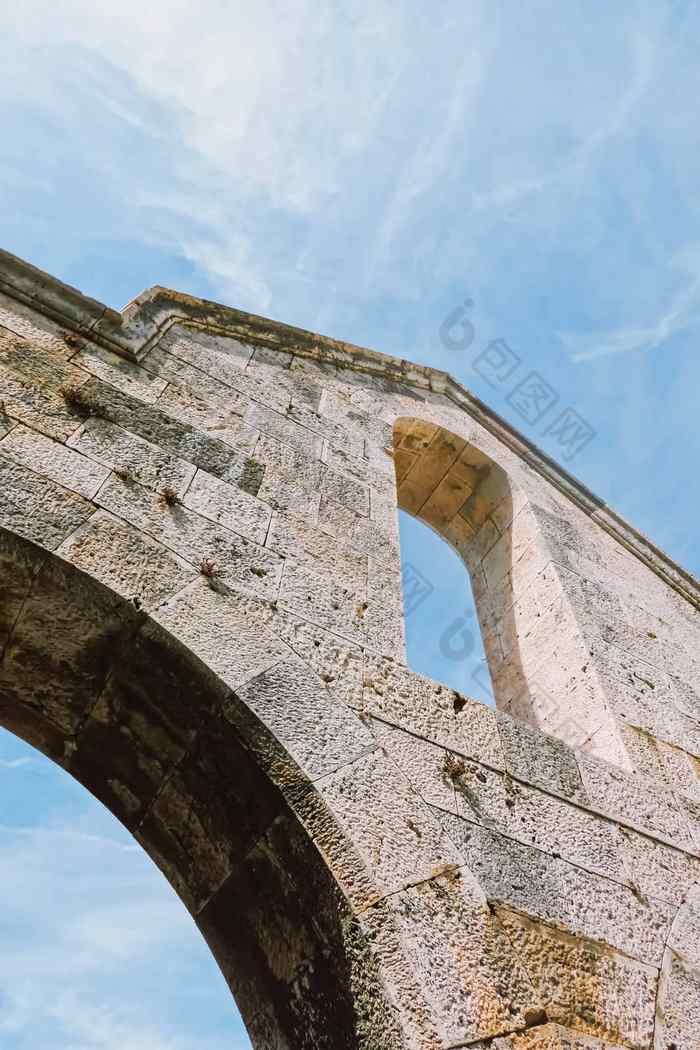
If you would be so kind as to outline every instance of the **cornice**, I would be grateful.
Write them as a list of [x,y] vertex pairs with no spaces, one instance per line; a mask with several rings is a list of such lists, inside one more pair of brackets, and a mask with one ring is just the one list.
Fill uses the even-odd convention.
[[331,338],[199,298],[157,286],[145,290],[119,313],[15,256],[0,250],[0,292],[48,317],[60,325],[111,350],[137,364],[173,324],[182,323],[224,333],[246,341],[368,373],[445,396],[515,452],[527,464],[581,508],[589,516],[696,608],[700,608],[700,583],[589,490],[584,485],[445,372]]

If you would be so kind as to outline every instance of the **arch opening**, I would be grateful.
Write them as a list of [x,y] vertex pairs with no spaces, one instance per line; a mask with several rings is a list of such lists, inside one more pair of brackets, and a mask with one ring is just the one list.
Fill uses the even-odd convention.
[[242,1021],[231,1007],[230,993],[215,960],[179,899],[145,852],[119,822],[98,800],[57,764],[8,731],[0,729],[0,887],[5,905],[2,926],[0,1042],[5,1050],[26,1050],[30,1046],[50,1046],[60,1050],[99,1047],[149,1047],[156,1050],[185,1045],[211,1050],[226,1036],[237,1049],[249,1046]]

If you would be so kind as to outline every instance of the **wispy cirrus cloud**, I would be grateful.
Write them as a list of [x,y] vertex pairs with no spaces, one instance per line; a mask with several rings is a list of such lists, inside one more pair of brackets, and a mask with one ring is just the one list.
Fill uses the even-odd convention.
[[650,324],[644,327],[627,327],[597,333],[575,332],[558,332],[557,334],[575,362],[580,362],[610,355],[635,351],[647,352],[668,345],[675,335],[693,330],[700,324],[700,244],[687,245],[679,255],[669,261],[669,267],[683,271],[683,284],[671,293],[670,301],[663,305],[660,315]]
[[[1,244],[117,307],[151,283],[166,284],[448,370],[522,429],[506,395],[481,382],[472,358],[493,337],[505,338],[521,362],[521,375],[536,372],[597,431],[575,468],[585,482],[689,567],[700,567],[695,510],[685,493],[700,452],[696,406],[700,367],[695,347],[700,319],[700,127],[698,123],[700,10],[689,0],[643,0],[631,5],[485,2],[312,4],[311,0],[153,3],[25,0],[0,11],[3,129],[0,139]],[[227,1013],[229,997],[181,906],[129,840],[122,840],[40,760],[9,750],[0,761],[0,779],[5,795],[0,842],[0,890],[12,906],[4,919],[0,1035],[8,1050],[50,1045],[62,1050],[128,1047],[132,1050],[230,1049],[245,1038]],[[474,352],[452,352],[439,342],[440,323],[468,296],[474,301]],[[450,591],[430,623],[438,639],[462,598]],[[446,659],[420,664],[424,672],[450,678]]]

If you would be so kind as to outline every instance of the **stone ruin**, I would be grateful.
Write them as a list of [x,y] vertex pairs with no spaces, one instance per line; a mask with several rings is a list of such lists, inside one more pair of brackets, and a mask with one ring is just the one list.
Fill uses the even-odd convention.
[[[0,723],[61,765],[117,816],[161,869],[194,917],[232,989],[256,1050],[690,1050],[700,1047],[700,660],[697,582],[448,375],[156,286],[117,313],[6,253],[0,259]],[[496,699],[496,710],[409,670],[405,656],[397,507],[421,519],[459,553],[471,580]]]

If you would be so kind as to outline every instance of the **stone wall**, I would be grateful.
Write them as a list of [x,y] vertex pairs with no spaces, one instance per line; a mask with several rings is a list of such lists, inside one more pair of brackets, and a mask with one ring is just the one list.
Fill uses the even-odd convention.
[[[444,374],[174,293],[152,288],[120,316],[7,255],[0,258],[0,648],[0,721],[68,769],[127,825],[170,880],[200,925],[235,994],[256,1048],[428,1048],[689,1050],[700,1045],[700,899],[697,894],[700,835],[700,713],[696,581]],[[405,663],[397,506],[419,517],[455,547],[471,577],[499,711],[409,671]]]

